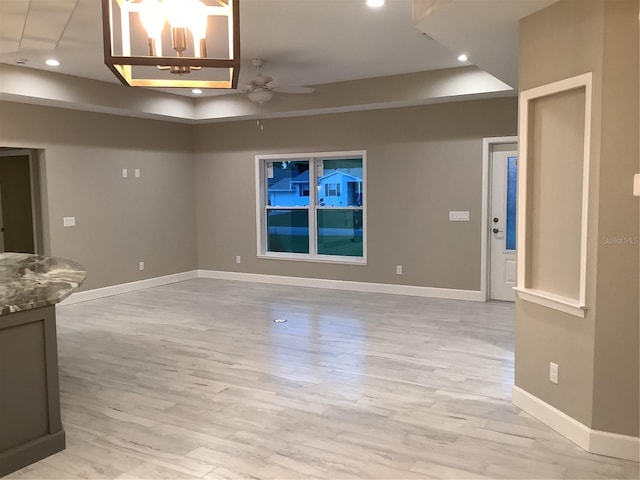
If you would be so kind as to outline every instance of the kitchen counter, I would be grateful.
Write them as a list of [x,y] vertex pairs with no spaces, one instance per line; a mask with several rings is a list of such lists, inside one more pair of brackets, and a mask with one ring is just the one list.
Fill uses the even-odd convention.
[[45,306],[56,304],[68,296],[81,285],[85,278],[86,272],[82,266],[76,262],[60,258],[18,253],[0,253],[0,315],[28,310]]
[[60,413],[59,382],[56,327],[56,304],[72,293],[84,280],[86,273],[82,266],[70,260],[17,253],[1,253],[0,259],[0,477],[40,460],[65,448],[65,436]]

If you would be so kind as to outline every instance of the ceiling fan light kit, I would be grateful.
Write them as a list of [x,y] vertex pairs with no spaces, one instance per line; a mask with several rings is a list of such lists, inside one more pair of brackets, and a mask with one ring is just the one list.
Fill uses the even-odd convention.
[[274,97],[274,92],[285,93],[313,93],[316,89],[309,87],[285,86],[275,83],[272,77],[262,74],[261,69],[265,61],[261,59],[253,59],[252,64],[256,69],[256,75],[242,90],[247,93],[248,99],[256,104],[256,112],[257,124],[262,131],[264,127],[261,123],[261,110],[264,103],[269,101]]
[[272,99],[274,94],[271,90],[264,88],[257,88],[248,93],[248,98],[253,102],[261,104],[268,101]]
[[237,88],[240,65],[239,0],[102,0],[104,55],[105,63],[122,83],[130,86],[162,88],[201,88],[232,89]]
[[243,89],[248,95],[249,100],[256,103],[261,104],[272,99],[275,92],[282,93],[292,93],[301,94],[312,93],[316,90],[310,87],[288,86],[277,84],[272,77],[262,74],[261,69],[264,63],[263,59],[253,59],[252,64],[256,69],[256,75]]

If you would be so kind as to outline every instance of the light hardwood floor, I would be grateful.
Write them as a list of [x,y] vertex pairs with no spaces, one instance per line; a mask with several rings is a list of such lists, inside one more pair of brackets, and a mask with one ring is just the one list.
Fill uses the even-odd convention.
[[[638,464],[589,454],[512,405],[513,361],[513,306],[506,303],[476,303],[199,279],[59,308],[58,325],[62,410],[68,449],[7,477],[13,479],[85,478],[154,479],[315,478],[319,479],[530,478],[638,478]],[[276,317],[289,319],[286,323],[274,324]]]

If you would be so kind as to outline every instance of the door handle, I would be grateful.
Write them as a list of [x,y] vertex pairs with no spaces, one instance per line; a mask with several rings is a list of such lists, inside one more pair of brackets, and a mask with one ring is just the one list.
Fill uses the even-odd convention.
[[496,234],[503,232],[497,228],[493,228],[492,231],[495,235]]

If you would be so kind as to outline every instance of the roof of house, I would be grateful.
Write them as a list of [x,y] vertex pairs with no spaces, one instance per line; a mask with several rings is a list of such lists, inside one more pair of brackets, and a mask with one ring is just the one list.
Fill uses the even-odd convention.
[[291,180],[291,183],[309,183],[309,172],[310,171],[306,170]]
[[[280,191],[283,192],[290,192],[294,190],[294,184],[309,184],[309,171],[307,170],[297,176],[292,178],[288,177],[285,177],[268,188],[270,192]],[[323,182],[328,179],[337,175],[341,175],[354,181],[361,182],[362,178],[349,174],[339,170],[335,170],[319,178],[319,182]]]
[[356,181],[361,182],[362,178],[354,176],[355,175],[348,174],[344,172],[339,170],[336,170],[323,176],[318,180],[322,182],[326,180],[331,177],[336,175],[339,174],[343,176],[348,177]]
[[293,189],[291,182],[292,182],[291,178],[285,177],[268,188],[269,192],[276,191],[292,191]]

